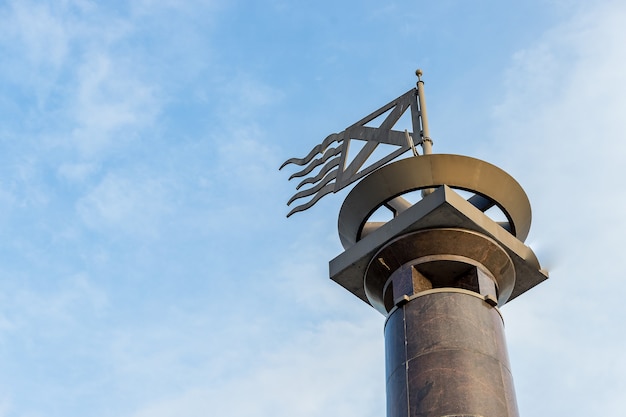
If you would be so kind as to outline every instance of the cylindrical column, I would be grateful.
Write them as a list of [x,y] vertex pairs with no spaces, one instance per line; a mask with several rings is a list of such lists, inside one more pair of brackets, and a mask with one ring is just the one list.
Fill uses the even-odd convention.
[[390,312],[385,327],[387,393],[387,417],[519,417],[505,342],[502,318],[497,308],[489,304],[482,296],[463,289],[444,288],[425,291],[413,296]]
[[499,300],[505,302],[515,281],[513,262],[504,248],[487,236],[467,230],[451,229],[429,229],[406,234],[388,242],[372,258],[365,275],[365,284],[369,301],[387,316],[385,328],[388,417],[518,417],[518,413],[504,336],[503,320],[497,307]]

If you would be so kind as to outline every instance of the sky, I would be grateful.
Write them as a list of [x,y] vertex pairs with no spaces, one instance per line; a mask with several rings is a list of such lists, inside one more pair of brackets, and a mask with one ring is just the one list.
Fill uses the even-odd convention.
[[430,126],[435,153],[455,153],[483,159],[511,173],[526,190],[533,208],[533,224],[527,241],[550,272],[550,279],[502,308],[520,415],[622,415],[626,390],[626,316],[623,241],[626,230],[626,141],[626,2],[603,0],[531,0],[524,2],[409,1],[149,0],[99,2],[86,0],[0,0],[0,417],[347,416],[372,417],[385,415],[383,316],[328,279],[328,262],[343,251],[336,231],[337,214],[348,189],[326,197],[308,211],[285,218],[296,184],[277,168],[288,158],[303,156],[330,133],[338,132],[416,85],[415,68],[423,68]]

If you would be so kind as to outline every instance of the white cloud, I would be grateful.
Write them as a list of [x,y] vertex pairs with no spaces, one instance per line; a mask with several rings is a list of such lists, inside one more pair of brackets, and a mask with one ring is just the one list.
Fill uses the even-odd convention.
[[[106,313],[109,304],[106,292],[96,284],[85,273],[77,273],[70,276],[64,277],[53,276],[48,278],[56,280],[52,285],[53,289],[36,291],[26,287],[21,283],[13,283],[2,286],[3,290],[0,333],[4,341],[11,339],[21,343],[32,338],[36,340],[52,336],[56,338],[61,334],[66,335],[74,330],[85,316],[99,316]],[[15,280],[19,280],[20,276],[11,276]]]
[[0,417],[8,417],[15,414],[11,413],[13,408],[12,406],[12,402],[10,398],[7,394],[3,394],[1,398],[0,399]]
[[85,181],[90,175],[97,171],[98,167],[97,165],[90,163],[64,163],[58,168],[58,172],[59,176],[71,182],[76,182],[80,183]]
[[109,174],[94,188],[77,202],[76,210],[84,223],[90,228],[100,231],[111,231],[129,236],[136,235],[144,238],[149,237],[157,237],[160,232],[160,221],[170,211],[171,203],[168,197],[168,186],[157,178],[147,178]]
[[155,89],[138,78],[139,74],[133,74],[133,68],[126,68],[123,62],[107,53],[97,53],[86,56],[79,68],[76,94],[73,99],[71,111],[74,128],[72,132],[72,138],[79,149],[88,155],[91,156],[111,146],[121,147],[137,139],[139,131],[152,123],[160,111],[160,104],[155,95]]
[[383,358],[381,345],[369,343],[371,339],[380,337],[380,330],[370,322],[361,323],[327,322],[308,332],[299,332],[294,339],[285,339],[283,345],[273,352],[260,354],[250,365],[243,374],[236,373],[231,380],[221,381],[202,387],[191,388],[179,395],[158,401],[137,411],[132,417],[204,416],[210,410],[211,414],[233,416],[315,416],[332,415],[355,416],[379,416],[384,412],[383,375],[381,366],[370,363],[371,357]]
[[9,1],[8,8],[2,18],[2,25],[4,29],[4,42],[19,44],[24,57],[36,66],[42,65],[56,70],[63,65],[67,56],[69,47],[69,37],[65,24],[46,3],[35,3],[23,1]]

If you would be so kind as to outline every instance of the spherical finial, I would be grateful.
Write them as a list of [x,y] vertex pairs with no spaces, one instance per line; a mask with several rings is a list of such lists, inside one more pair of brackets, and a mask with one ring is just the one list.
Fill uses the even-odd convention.
[[421,69],[417,69],[415,72],[416,76],[418,77],[418,81],[421,81],[421,77],[423,74],[422,70]]

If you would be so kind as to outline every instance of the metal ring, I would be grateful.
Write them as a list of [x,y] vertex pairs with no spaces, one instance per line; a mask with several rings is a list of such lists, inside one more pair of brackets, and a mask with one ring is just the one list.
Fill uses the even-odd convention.
[[477,159],[464,156],[447,154],[430,154],[396,161],[377,170],[358,183],[348,195],[340,210],[338,226],[340,238],[345,249],[352,246],[359,240],[366,221],[377,209],[390,200],[405,193],[421,189],[433,188],[444,185],[477,193],[493,201],[502,211],[509,221],[512,234],[522,241],[526,239],[530,229],[531,219],[531,210],[528,197],[518,182],[503,170],[491,164]]

